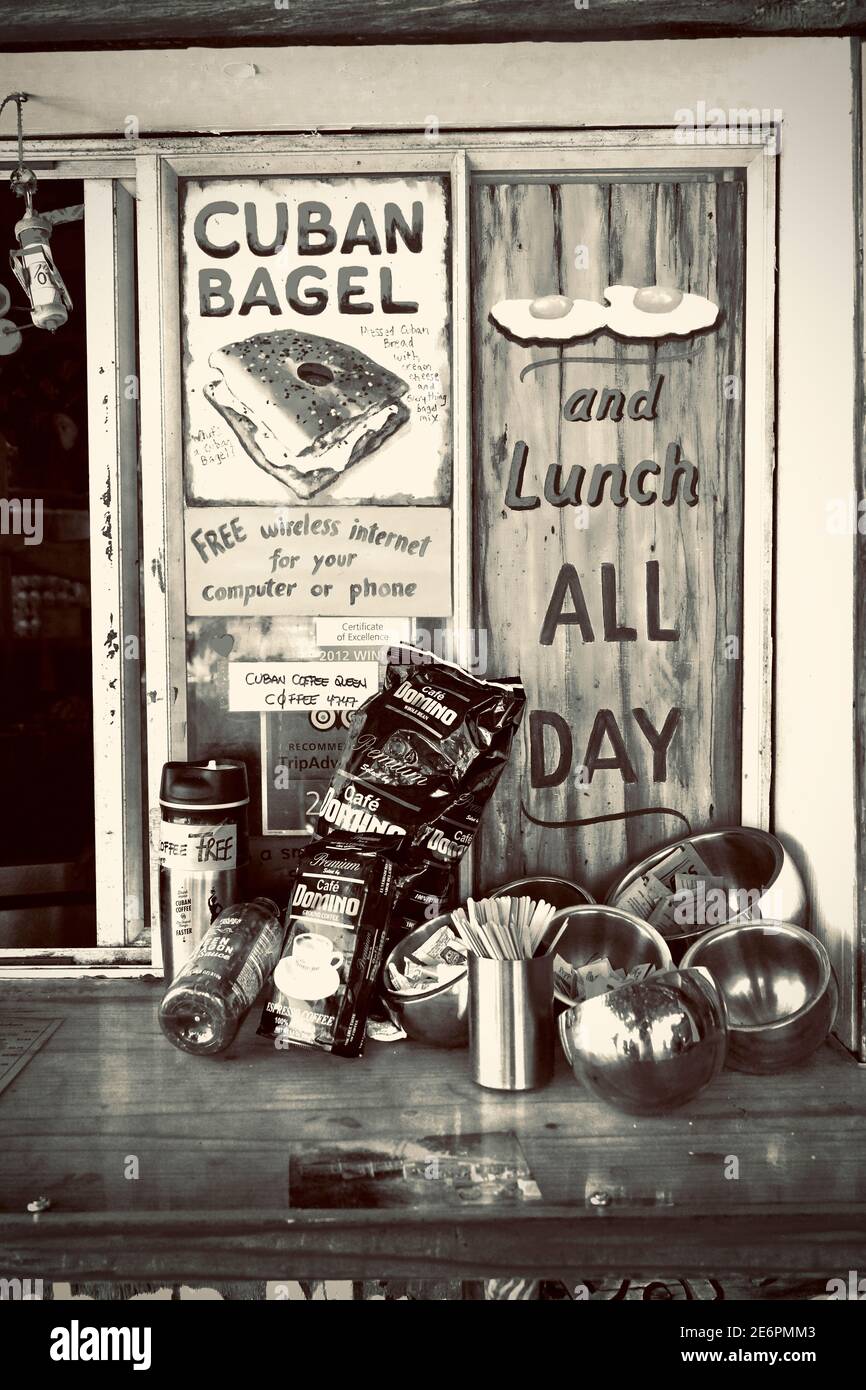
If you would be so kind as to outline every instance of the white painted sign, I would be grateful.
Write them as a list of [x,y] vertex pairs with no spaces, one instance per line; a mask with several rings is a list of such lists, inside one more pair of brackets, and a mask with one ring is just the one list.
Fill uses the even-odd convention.
[[182,293],[185,479],[187,503],[295,503],[309,501],[347,505],[379,501],[445,504],[451,487],[448,202],[447,178],[433,175],[413,178],[224,178],[183,181],[181,200]]
[[328,615],[445,616],[451,612],[451,514],[448,508],[417,507],[315,508],[220,507],[187,509],[185,516],[187,612],[194,616],[257,615],[315,616]]
[[310,712],[320,710],[353,711],[379,689],[379,664],[375,661],[260,661],[254,662],[230,661],[228,667],[229,710],[233,712]]
[[342,617],[342,618],[319,618],[316,623],[316,642],[321,647],[374,647],[383,650],[393,645],[410,642],[411,638],[411,619],[398,619]]

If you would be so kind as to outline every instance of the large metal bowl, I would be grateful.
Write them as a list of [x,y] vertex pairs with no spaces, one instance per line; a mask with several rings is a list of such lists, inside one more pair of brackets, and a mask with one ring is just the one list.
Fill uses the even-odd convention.
[[434,1046],[454,1048],[468,1046],[468,1012],[469,994],[468,971],[450,983],[427,992],[409,995],[396,992],[388,987],[387,963],[392,962],[401,970],[405,955],[417,950],[443,925],[450,925],[452,917],[448,913],[439,916],[408,934],[389,954],[383,979],[383,997],[389,1011],[410,1038]]
[[[614,905],[639,876],[651,870],[672,848],[687,842],[693,844],[713,876],[724,879],[732,890],[739,890],[740,896],[725,914],[729,922],[770,919],[787,921],[806,927],[808,923],[808,901],[803,880],[796,865],[779,840],[769,832],[747,827],[730,827],[694,834],[666,844],[629,869],[608,891],[605,901]],[[709,904],[706,921],[667,939],[675,961],[680,961],[693,943],[722,923]]]
[[[564,921],[568,924],[554,951],[576,968],[598,957],[607,957],[614,969],[622,967],[627,971],[642,963],[649,963],[657,970],[667,970],[672,964],[671,953],[661,934],[654,928],[632,914],[606,905],[586,904],[562,909],[551,920],[547,934],[552,939],[558,926]],[[555,992],[558,1001],[569,1006],[571,1002],[558,988]]]
[[716,1077],[724,1066],[727,1043],[726,1014],[723,997],[709,972],[702,968],[668,970],[571,1007],[559,1018],[560,1036],[576,1080],[599,1098],[632,1114],[650,1114],[672,1109],[690,1100]]
[[525,896],[536,901],[543,900],[558,909],[578,904],[594,904],[593,896],[583,886],[562,878],[549,876],[536,876],[519,879],[484,894],[485,897],[518,897]]
[[833,969],[822,942],[795,924],[783,922],[726,925],[707,933],[686,952],[682,966],[704,967],[713,975],[725,999],[729,1021],[728,1065],[737,1070],[759,1073],[775,1073],[802,1062],[827,1038],[834,1021],[839,997]]

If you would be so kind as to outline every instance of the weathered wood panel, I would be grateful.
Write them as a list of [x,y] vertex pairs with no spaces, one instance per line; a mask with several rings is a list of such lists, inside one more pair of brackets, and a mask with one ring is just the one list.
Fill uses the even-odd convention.
[[[777,1077],[729,1073],[680,1110],[636,1121],[577,1088],[561,1056],[550,1087],[521,1095],[486,1096],[470,1079],[466,1051],[444,1052],[407,1043],[374,1046],[355,1064],[312,1052],[290,1058],[254,1036],[257,1019],[250,1016],[229,1052],[212,1060],[191,1057],[169,1047],[154,1022],[160,985],[92,981],[5,985],[3,1009],[27,1016],[63,1016],[63,1024],[4,1093],[0,1112],[0,1260],[5,1276],[41,1276],[49,1280],[144,1280],[160,1284],[262,1279],[394,1277],[420,1279],[607,1273],[637,1274],[822,1271],[825,1277],[862,1267],[866,1252],[866,1171],[861,1160],[866,1102],[858,1069],[834,1047],[824,1046],[807,1064]],[[495,1130],[515,1130],[543,1199],[515,1208],[438,1204],[420,1211],[394,1208],[307,1210],[289,1205],[288,1164],[300,1145],[370,1144]],[[51,1198],[51,1208],[35,1222],[25,1206],[39,1194]],[[724,1181],[725,1155],[739,1156],[742,1181]],[[603,1213],[588,1199],[601,1188],[612,1196]]]
[[4,21],[4,47],[44,44],[54,49],[90,42],[165,45],[186,41],[214,43],[251,39],[275,43],[334,43],[465,41],[602,38],[606,37],[759,34],[836,34],[866,32],[866,7],[861,0],[781,0],[768,4],[750,0],[658,0],[593,0],[569,5],[560,0],[535,0],[530,6],[516,0],[441,0],[433,6],[412,0],[383,0],[360,9],[352,0],[331,0],[325,8],[311,0],[273,0],[272,6],[239,6],[229,0],[146,0],[107,6],[92,0],[51,0],[37,7],[21,7]]
[[134,199],[114,180],[92,180],[85,183],[88,329],[90,512],[94,529],[100,531],[105,543],[91,546],[91,625],[93,658],[93,700],[96,734],[94,745],[97,942],[106,947],[126,947],[145,930],[144,851],[147,839],[144,806],[140,656],[141,633],[138,498],[138,423],[136,401],[129,398],[128,386],[137,367],[135,337]]
[[[487,631],[490,674],[520,671],[528,691],[527,719],[481,838],[477,867],[481,887],[522,872],[554,872],[574,877],[600,892],[622,865],[684,830],[739,820],[741,756],[739,730],[742,617],[742,428],[744,197],[741,183],[706,181],[673,183],[477,184],[473,197],[476,622]],[[523,346],[508,340],[488,319],[490,307],[500,299],[558,291],[599,300],[608,284],[674,284],[720,303],[722,314],[714,331],[655,344],[599,336],[563,347]],[[698,504],[611,505],[609,489],[598,506],[552,506],[542,497],[548,466],[561,464],[560,487],[576,463],[586,469],[582,498],[587,498],[594,465],[623,464],[627,477],[645,459],[663,468],[672,443],[699,469]],[[562,408],[578,389],[600,391],[647,389],[661,375],[654,420],[567,420]],[[572,566],[586,604],[586,618],[541,634],[562,566]],[[504,505],[515,443],[529,446],[521,494],[542,499],[533,510]],[[648,720],[657,737],[669,718],[676,721],[662,768],[641,725]],[[677,640],[651,640],[647,584],[659,586],[655,624]],[[593,754],[609,760],[620,732],[619,768],[592,769]],[[575,614],[574,590],[563,599],[562,615]],[[604,618],[603,586],[617,580]],[[635,813],[665,807],[678,815]],[[629,632],[613,635],[614,621]]]

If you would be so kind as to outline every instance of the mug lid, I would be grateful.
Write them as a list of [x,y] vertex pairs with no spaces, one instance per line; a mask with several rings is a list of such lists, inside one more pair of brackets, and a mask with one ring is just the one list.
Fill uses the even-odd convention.
[[205,762],[168,762],[163,766],[159,799],[162,804],[182,808],[218,809],[247,804],[249,797],[246,765],[243,761],[230,759],[211,759]]

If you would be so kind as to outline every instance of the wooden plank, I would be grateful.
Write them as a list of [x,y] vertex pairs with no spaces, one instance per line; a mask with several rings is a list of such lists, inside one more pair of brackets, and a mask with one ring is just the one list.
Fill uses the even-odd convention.
[[[312,150],[307,143],[302,145],[292,159],[292,175],[296,177],[305,174],[317,179],[335,175],[340,176],[369,174],[380,175],[391,173],[401,175],[446,173],[451,169],[452,155],[449,149],[439,147],[438,141],[392,149],[381,146],[373,151],[356,139],[337,143],[335,147],[320,148],[318,141]],[[200,179],[233,176],[239,179],[254,177],[285,177],[285,157],[283,153],[264,151],[252,154],[239,151],[199,149],[195,152],[171,158],[177,176]]]
[[[413,130],[383,134],[367,129],[349,135],[328,131],[191,136],[181,133],[173,137],[143,136],[134,143],[135,155],[130,155],[130,140],[89,137],[84,145],[68,138],[40,141],[40,156],[30,159],[40,178],[114,177],[135,167],[135,157],[165,155],[178,175],[198,177],[239,173],[284,174],[286,154],[298,157],[300,170],[319,173],[342,172],[346,153],[360,160],[358,167],[372,172],[407,167],[423,172],[448,171],[455,154],[465,150],[473,174],[480,178],[485,173],[498,182],[504,168],[514,170],[516,152],[522,151],[524,176],[548,182],[550,170],[568,170],[572,178],[593,177],[593,169],[618,174],[654,166],[702,177],[714,169],[744,166],[752,160],[755,145],[763,145],[767,128],[762,123],[745,131],[728,127],[721,144],[690,145],[673,142],[671,124],[651,129],[579,129],[581,171],[574,172],[575,129],[550,128],[519,131],[506,128],[496,131],[440,129],[436,139]],[[16,166],[16,141],[0,138],[0,168]],[[370,161],[368,152],[375,152],[386,164]],[[507,156],[504,167],[499,154]]]
[[117,946],[105,945],[96,947],[45,947],[21,948],[7,947],[0,949],[0,964],[10,964],[16,961],[50,964],[65,963],[83,965],[110,965],[118,963],[148,964],[150,959],[150,946]]
[[[68,151],[70,157],[52,160],[32,159],[31,165],[37,173],[40,184],[54,180],[115,178],[123,174],[132,175],[135,167],[134,160],[127,151],[119,153],[110,153],[105,157],[89,157],[81,152]],[[0,171],[10,171],[16,166],[17,158],[0,159]],[[126,191],[134,195],[134,185]]]
[[[502,521],[502,493],[514,440],[530,437],[538,457],[554,457],[557,446],[558,411],[551,408],[550,393],[558,390],[558,381],[541,371],[530,375],[510,402],[507,422],[502,410],[511,377],[512,348],[487,320],[490,306],[499,299],[525,293],[525,283],[548,285],[556,229],[555,212],[550,186],[524,185],[519,191],[507,186],[487,185],[472,189],[471,261],[473,349],[475,388],[473,395],[473,455],[476,468],[473,511],[474,623],[487,634],[490,674],[520,674],[527,687],[528,705],[535,705],[537,689],[548,672],[541,670],[528,672],[519,657],[522,640],[539,630],[539,575],[548,573],[544,547],[548,538],[526,520],[532,513],[514,513],[507,532]],[[523,824],[519,812],[523,770],[529,759],[529,723],[526,715],[475,847],[475,872],[480,889],[494,888],[523,873],[521,860],[534,861],[539,849],[539,834]]]
[[613,1221],[595,1212],[547,1211],[536,1219],[475,1212],[457,1222],[419,1221],[403,1212],[379,1213],[350,1221],[299,1222],[275,1212],[239,1220],[219,1211],[204,1219],[157,1212],[145,1219],[132,1214],[125,1219],[44,1217],[35,1236],[32,1217],[0,1216],[0,1255],[9,1274],[66,1281],[137,1280],[167,1282],[257,1279],[466,1279],[516,1276],[579,1280],[617,1273],[632,1278],[759,1276],[812,1275],[824,1281],[841,1271],[862,1268],[866,1254],[866,1209],[817,1213],[800,1210],[739,1220],[699,1210],[664,1215],[642,1213]]
[[[451,173],[452,223],[452,310],[451,319],[452,365],[453,490],[452,495],[453,579],[453,626],[456,633],[455,658],[465,666],[470,666],[474,645],[471,630],[473,624],[472,601],[473,529],[474,493],[472,479],[471,346],[470,342],[471,294],[469,243],[470,233],[470,189],[468,161],[464,150],[454,154]],[[474,849],[470,848],[459,865],[461,895],[468,896],[473,879]]]
[[151,930],[154,966],[161,966],[158,882],[159,785],[162,765],[172,758],[184,758],[186,742],[186,672],[183,537],[183,491],[181,457],[181,417],[178,276],[177,180],[167,161],[143,156],[137,166],[138,209],[139,325],[141,396],[141,469],[145,630],[148,804],[149,808]]
[[840,34],[866,31],[866,8],[861,0],[795,0],[775,7],[752,0],[727,0],[723,8],[709,0],[594,0],[565,8],[560,0],[536,0],[531,6],[515,5],[512,0],[486,0],[482,6],[470,0],[442,0],[433,8],[416,0],[385,0],[360,12],[347,0],[333,0],[324,10],[312,0],[293,0],[265,9],[236,8],[227,0],[188,0],[170,5],[163,0],[137,0],[137,4],[106,9],[94,0],[52,0],[37,9],[23,9],[8,18],[3,42],[7,48],[43,44],[62,49],[88,43],[172,45],[185,42],[213,44],[254,39],[275,44],[406,42],[500,42],[527,39],[583,39],[753,34]]
[[[695,827],[740,821],[739,714],[743,593],[741,564],[743,509],[741,392],[725,407],[724,380],[742,381],[744,198],[741,184],[557,184],[482,185],[474,189],[475,363],[477,608],[499,671],[520,670],[528,691],[528,715],[478,851],[482,888],[526,872],[557,872],[602,892],[621,867],[677,833],[679,822],[666,812],[623,819],[621,813],[671,807]],[[600,301],[608,284],[677,284],[723,304],[720,329],[695,341],[685,356],[682,342],[656,348],[610,340],[555,348],[514,346],[487,320],[490,307],[500,299],[560,291]],[[521,440],[529,447],[523,493],[540,497],[548,467],[561,464],[560,484],[575,466],[586,468],[585,499],[594,466],[621,462],[627,473],[648,458],[662,465],[672,440],[700,468],[700,506],[588,507],[540,505],[525,511],[503,503],[514,451]],[[564,407],[574,391],[645,390],[661,375],[656,421],[569,421]],[[578,781],[597,713],[606,710],[618,721],[636,777],[630,786],[616,770]],[[586,597],[592,630],[567,626],[541,640],[546,612],[563,565],[573,565]],[[682,711],[663,780],[648,766],[639,731],[630,724],[632,707],[643,708],[657,731],[674,710]],[[599,591],[603,566],[616,566],[621,622],[634,629],[635,639],[605,646]],[[647,562],[658,563],[662,624],[679,632],[678,642],[647,641],[644,592]],[[534,718],[549,710],[543,758],[532,744]],[[561,751],[567,776],[547,786]],[[725,661],[726,641],[735,638],[735,660]]]
[[[444,1052],[408,1044],[373,1047],[354,1064],[311,1052],[287,1056],[254,1036],[257,1018],[248,1019],[238,1040],[223,1057],[197,1060],[170,1048],[154,1024],[159,983],[55,982],[4,986],[4,1015],[63,1018],[63,1026],[4,1094],[0,1115],[0,1257],[7,1272],[65,1278],[407,1277],[555,1274],[559,1271],[644,1273],[836,1272],[859,1267],[866,1253],[866,1175],[860,1162],[866,1107],[859,1069],[828,1046],[795,1071],[767,1078],[726,1073],[682,1110],[638,1120],[600,1104],[577,1087],[560,1057],[552,1085],[527,1095],[490,1097],[471,1082],[466,1051]],[[297,1146],[356,1145],[513,1130],[543,1193],[541,1201],[514,1208],[412,1208],[300,1209],[288,1205],[288,1164]],[[26,1202],[44,1193],[53,1206],[37,1224],[25,1214]],[[739,1159],[741,1181],[724,1180],[731,1155]],[[589,1200],[600,1189],[612,1200],[601,1210]],[[139,1161],[135,1180],[127,1176],[132,1155]]]
[[88,437],[90,442],[91,590],[91,622],[93,662],[94,756],[97,943],[110,947],[123,947],[139,937],[145,926],[143,794],[139,580],[137,367],[135,345],[134,201],[113,179],[85,181],[86,285],[88,365]]

